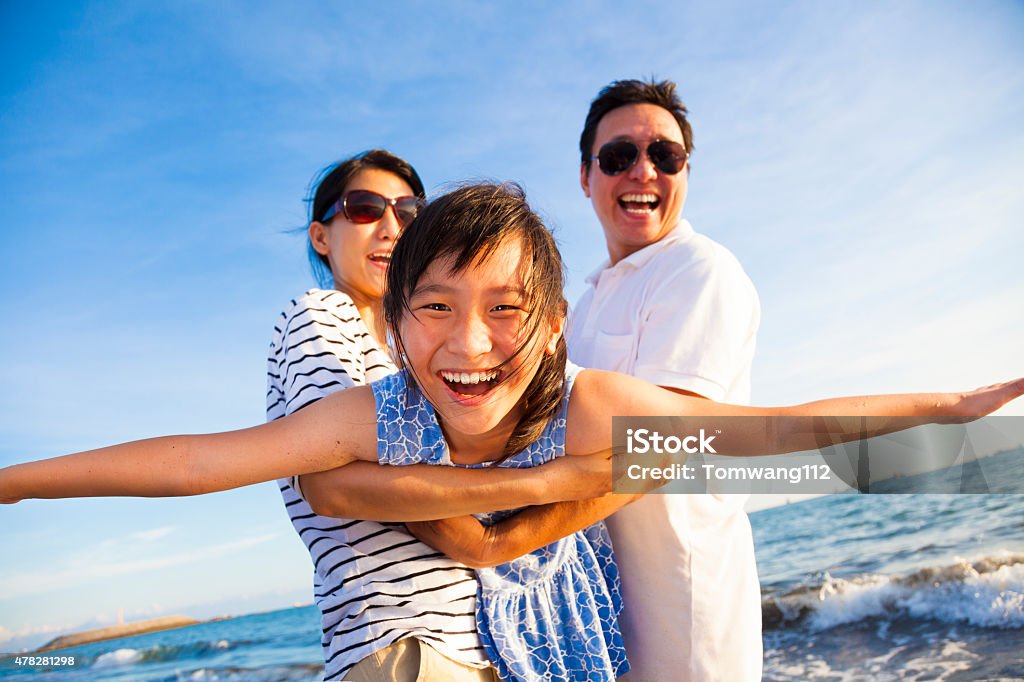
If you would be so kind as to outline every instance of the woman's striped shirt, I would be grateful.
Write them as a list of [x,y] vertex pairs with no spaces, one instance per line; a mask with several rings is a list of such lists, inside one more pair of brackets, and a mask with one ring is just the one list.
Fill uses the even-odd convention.
[[[328,680],[339,679],[362,658],[400,639],[417,636],[451,659],[474,668],[489,665],[477,633],[475,614],[477,583],[473,570],[453,561],[407,534],[402,524],[328,518],[315,514],[286,478],[278,482],[285,505],[296,531],[309,550],[314,568],[314,596],[322,615],[322,643]],[[342,292],[312,289],[293,302],[280,314],[268,355],[267,421],[271,421],[296,411],[337,390],[369,383],[396,371],[389,355],[376,344],[350,298]]]

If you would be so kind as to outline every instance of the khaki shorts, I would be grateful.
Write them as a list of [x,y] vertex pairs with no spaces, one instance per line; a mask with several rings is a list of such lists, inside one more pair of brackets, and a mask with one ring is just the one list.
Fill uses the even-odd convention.
[[439,653],[427,644],[416,638],[405,638],[377,651],[363,659],[352,668],[344,677],[345,682],[431,682],[435,681],[468,682],[498,682],[499,679],[494,668],[476,669],[457,663]]

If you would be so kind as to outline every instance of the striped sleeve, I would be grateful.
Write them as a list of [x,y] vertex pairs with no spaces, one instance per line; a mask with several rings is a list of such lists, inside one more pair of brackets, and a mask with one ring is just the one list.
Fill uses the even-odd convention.
[[292,413],[332,393],[364,382],[364,356],[360,349],[367,345],[367,332],[359,317],[358,311],[347,296],[333,291],[311,290],[288,306],[278,319],[268,357],[267,419],[270,421]]

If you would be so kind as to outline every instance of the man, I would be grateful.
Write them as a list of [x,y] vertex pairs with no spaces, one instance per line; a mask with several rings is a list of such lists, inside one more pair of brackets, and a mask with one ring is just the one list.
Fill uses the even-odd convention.
[[[627,80],[610,83],[592,103],[580,138],[582,190],[591,201],[604,233],[609,259],[587,278],[589,287],[576,306],[568,344],[572,360],[582,366],[628,373],[675,391],[727,402],[749,402],[751,365],[760,314],[757,294],[735,257],[727,249],[698,233],[681,216],[687,191],[692,132],[674,83]],[[760,598],[750,525],[742,508],[745,496],[647,494],[607,519],[623,581],[624,610],[620,618],[632,670],[628,680],[758,680],[761,673]]]

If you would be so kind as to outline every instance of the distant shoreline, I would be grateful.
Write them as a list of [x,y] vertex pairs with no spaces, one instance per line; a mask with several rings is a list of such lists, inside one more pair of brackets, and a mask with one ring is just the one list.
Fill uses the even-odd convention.
[[204,622],[178,615],[179,616],[168,616],[152,619],[87,630],[59,636],[42,646],[30,652],[18,653],[0,654],[0,660],[5,660],[19,656],[34,655],[50,651],[70,648],[108,640],[195,625]]
[[290,606],[245,614],[222,615],[202,620],[195,619],[179,615],[166,616],[142,621],[80,631],[58,636],[39,648],[18,652],[0,652],[0,662],[22,656],[29,656],[62,649],[165,630],[169,630],[201,624],[222,621],[247,616],[299,608],[310,607],[312,603],[295,603]]

